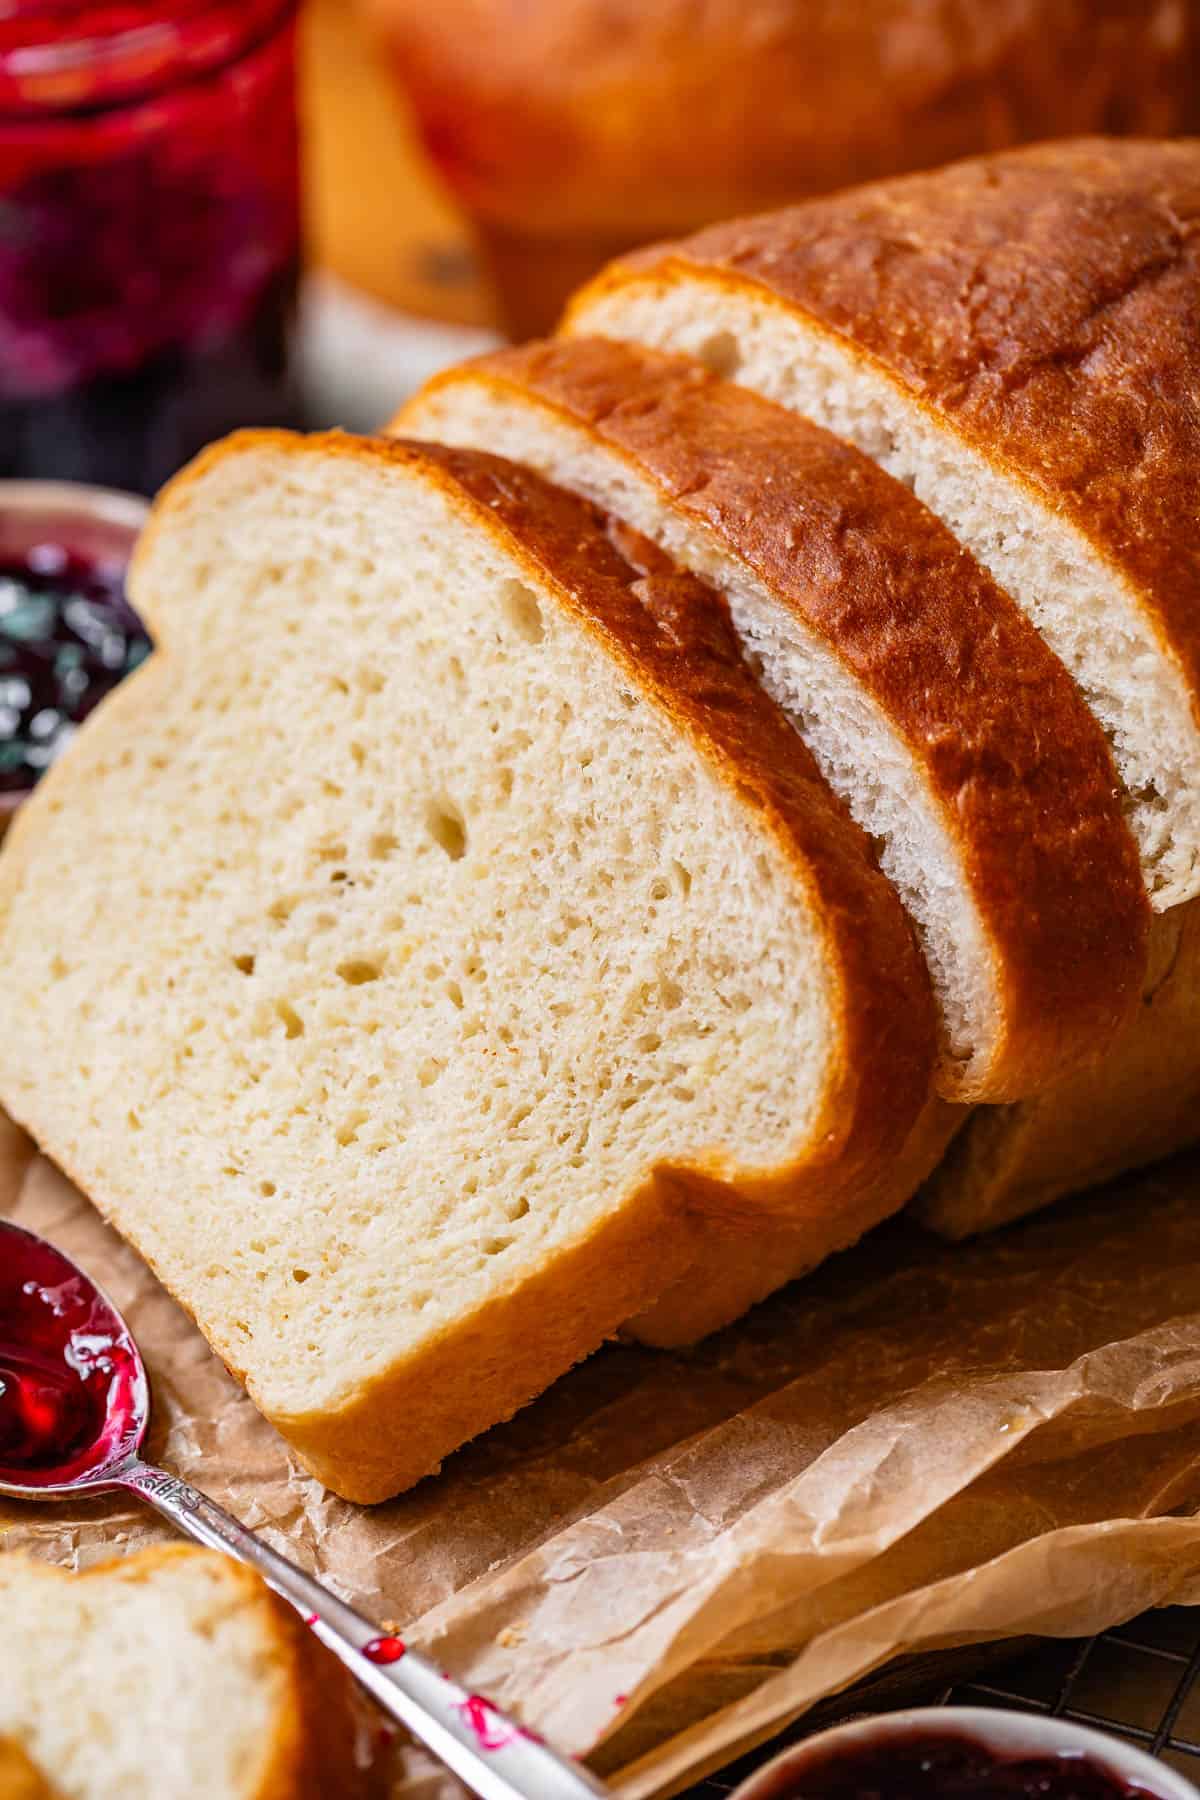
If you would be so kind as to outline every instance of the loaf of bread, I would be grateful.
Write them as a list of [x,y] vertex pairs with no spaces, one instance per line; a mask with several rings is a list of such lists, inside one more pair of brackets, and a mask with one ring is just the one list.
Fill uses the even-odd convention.
[[180,1545],[149,1550],[75,1575],[15,1553],[0,1554],[0,1792],[8,1800],[133,1800],[140,1796],[170,1796],[170,1800],[326,1800],[334,1793],[349,1800],[365,1791],[358,1765],[349,1678],[292,1613],[253,1573],[223,1555]]
[[1197,56],[1191,0],[855,0],[489,0],[363,0],[376,21],[437,171],[477,224],[515,334],[546,329],[571,288],[611,256],[639,242],[878,177],[1046,137],[1104,130],[1163,135],[1193,128],[1196,116]]
[[405,434],[504,452],[621,517],[722,593],[752,665],[865,831],[914,921],[927,961],[942,1021],[938,1089],[950,1101],[1004,1101],[1030,1096],[1104,1048],[1141,996],[1148,915],[1134,842],[1122,818],[1117,779],[1103,735],[1062,666],[1021,613],[913,495],[852,448],[754,395],[711,377],[695,362],[622,344],[579,339],[498,353],[446,372],[407,405],[395,425]]
[[310,1468],[346,1497],[375,1501],[417,1480],[460,1442],[508,1415],[704,1260],[712,1229],[749,1217],[812,1233],[815,1258],[861,1228],[861,1207],[902,1149],[929,1093],[935,1024],[927,977],[901,904],[791,726],[752,679],[718,596],[594,508],[500,459],[434,447],[249,433],[211,451],[161,497],[132,569],[131,594],[162,648],[92,719],[21,813],[0,860],[0,947],[12,1012],[0,1044],[1,1100],[147,1258]]
[[1200,144],[1094,140],[1014,152],[852,191],[643,253],[607,272],[573,304],[566,328],[693,353],[725,376],[794,409],[863,449],[916,491],[1027,614],[1070,672],[1109,737],[1154,904],[1163,911],[1200,893],[1200,543],[1192,526],[1200,511]]

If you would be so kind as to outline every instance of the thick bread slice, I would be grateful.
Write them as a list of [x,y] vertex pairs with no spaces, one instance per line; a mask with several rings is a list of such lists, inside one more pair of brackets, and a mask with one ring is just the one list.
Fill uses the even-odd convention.
[[1200,893],[1200,511],[1200,141],[1080,141],[1003,154],[845,192],[635,255],[601,275],[573,304],[564,329],[692,352],[719,372],[833,429],[914,488],[1026,611],[1075,678],[1110,738],[1154,903],[1162,911]]
[[903,909],[793,731],[753,681],[717,597],[579,500],[496,458],[384,442],[249,433],[212,450],[166,491],[134,563],[131,592],[165,647],[100,710],[20,815],[0,862],[0,942],[13,1018],[0,1043],[0,1096],[158,1270],[311,1469],[348,1498],[375,1501],[416,1480],[465,1439],[508,1415],[688,1271],[704,1239],[703,1215],[825,1219],[873,1182],[903,1143],[928,1093],[934,1029],[928,985]]
[[21,1755],[9,1757],[13,1796],[22,1762],[29,1798],[60,1793],[72,1800],[127,1800],[158,1795],[177,1800],[321,1800],[364,1793],[364,1777],[357,1765],[349,1678],[286,1606],[251,1571],[214,1552],[174,1544],[95,1566],[79,1576],[14,1553],[0,1554],[0,1741],[9,1740]]
[[723,594],[751,664],[874,843],[918,930],[942,1016],[939,1092],[957,1101],[1012,1101],[1033,1093],[1104,1046],[1141,995],[1148,914],[1134,841],[1122,819],[1115,772],[1102,734],[1065,671],[1026,619],[924,506],[862,454],[756,395],[712,378],[695,362],[612,342],[583,339],[501,352],[440,375],[400,413],[400,432],[502,452],[582,494],[644,533]]
[[1023,1216],[1068,1193],[1099,1184],[1129,1170],[1160,1159],[1200,1139],[1200,904],[1197,900],[1157,918],[1152,931],[1150,968],[1142,1005],[1103,1057],[1040,1094],[1016,1105],[975,1110],[917,1200],[915,1210],[924,1222],[948,1237],[964,1237]]

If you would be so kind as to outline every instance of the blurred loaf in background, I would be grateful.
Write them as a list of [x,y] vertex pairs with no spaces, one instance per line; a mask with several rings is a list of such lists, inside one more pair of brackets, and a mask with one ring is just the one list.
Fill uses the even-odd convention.
[[1096,132],[1164,136],[1196,128],[1199,81],[1195,0],[818,0],[437,0],[357,0],[382,46],[437,177],[473,222],[508,331],[518,336],[546,329],[572,288],[610,257],[635,244],[869,179],[1040,139]]

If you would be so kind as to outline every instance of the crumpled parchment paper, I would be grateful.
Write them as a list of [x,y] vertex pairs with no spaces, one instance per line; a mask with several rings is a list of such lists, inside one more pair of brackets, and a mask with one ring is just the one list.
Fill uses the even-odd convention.
[[[52,1238],[100,1279],[127,1314],[151,1368],[157,1415],[149,1454],[193,1480],[379,1621],[395,1625],[568,1751],[587,1754],[632,1800],[682,1786],[898,1656],[1029,1633],[1071,1636],[1105,1627],[1155,1604],[1200,1602],[1200,1156],[1193,1155],[968,1246],[944,1246],[897,1222],[695,1351],[674,1355],[614,1344],[400,1500],[367,1511],[330,1496],[299,1469],[172,1300],[70,1184],[0,1119],[0,1212]],[[0,1509],[0,1544],[79,1566],[165,1535],[155,1517],[119,1499],[73,1507]],[[394,1781],[407,1800],[446,1793],[447,1782],[421,1753],[404,1752]]]

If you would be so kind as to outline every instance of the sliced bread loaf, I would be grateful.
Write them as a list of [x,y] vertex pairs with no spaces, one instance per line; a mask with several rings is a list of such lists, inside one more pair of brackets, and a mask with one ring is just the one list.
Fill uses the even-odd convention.
[[974,1111],[916,1201],[916,1211],[923,1221],[948,1237],[964,1237],[1023,1216],[1064,1195],[1102,1183],[1127,1170],[1155,1161],[1200,1139],[1200,904],[1198,900],[1154,920],[1148,976],[1141,1005],[1103,1056],[1035,1096],[1010,1106],[981,1108]]
[[1098,140],[1045,145],[855,189],[634,255],[602,274],[571,306],[564,329],[694,353],[716,371],[836,431],[910,485],[1022,607],[1070,671],[1109,736],[1155,906],[1164,910],[1200,893],[1200,408],[1200,141]]
[[580,339],[501,352],[444,373],[407,404],[395,425],[403,433],[504,452],[621,517],[723,593],[749,660],[872,841],[917,926],[941,1012],[940,1093],[953,1101],[1017,1101],[1103,1050],[1141,994],[1148,916],[1135,843],[1122,817],[1117,779],[1104,737],[1065,670],[1019,610],[921,503],[859,452],[756,395],[712,378],[697,362],[614,342]]
[[292,1613],[251,1571],[216,1553],[180,1545],[157,1548],[73,1574],[14,1553],[0,1554],[0,1747],[0,1792],[35,1800],[62,1793],[74,1800],[119,1800],[168,1795],[173,1800],[321,1800],[364,1793],[364,1778],[356,1762],[349,1678]]
[[509,1414],[688,1272],[705,1241],[705,1217],[762,1216],[833,1233],[902,1147],[928,1093],[934,1033],[928,982],[901,906],[795,733],[754,682],[716,595],[581,501],[498,459],[430,447],[266,433],[242,435],[211,451],[166,491],[133,565],[131,592],[163,648],[99,710],[20,815],[0,860],[0,939],[12,1019],[0,1042],[0,1097],[153,1265],[311,1469],[348,1498],[375,1501],[417,1480],[460,1442]]

